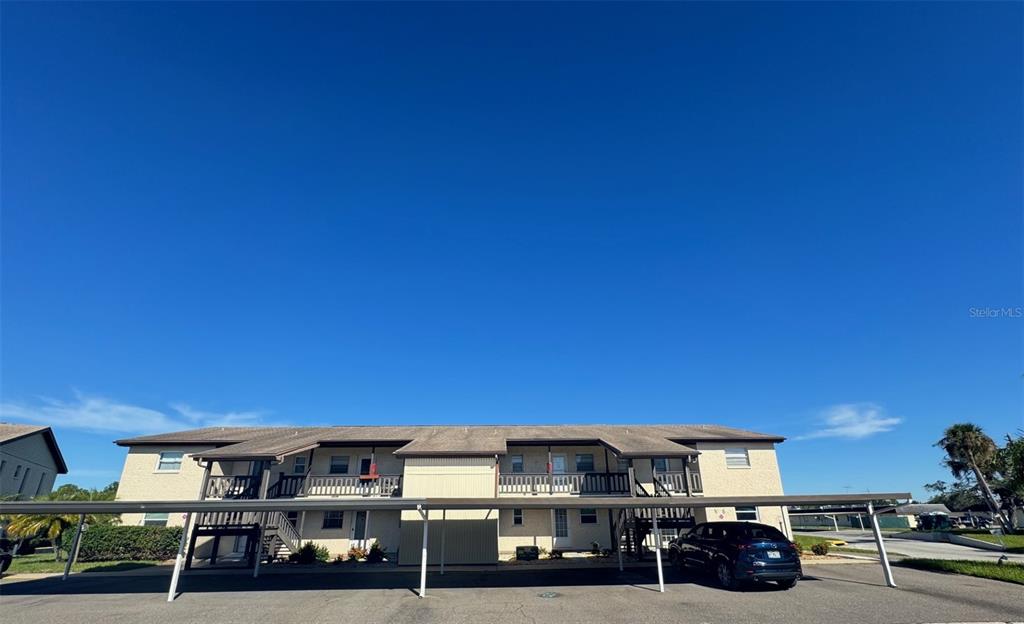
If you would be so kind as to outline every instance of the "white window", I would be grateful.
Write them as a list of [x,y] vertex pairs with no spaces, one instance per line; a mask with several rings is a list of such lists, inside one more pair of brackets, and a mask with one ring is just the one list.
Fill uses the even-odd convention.
[[580,524],[597,524],[597,513],[596,509],[589,508],[580,509]]
[[667,472],[669,468],[668,458],[655,458],[653,461],[655,469],[659,472]]
[[586,453],[588,454],[576,454],[575,458],[576,472],[594,472],[594,454]]
[[343,511],[325,511],[323,517],[322,529],[339,529],[343,527]]
[[725,451],[726,464],[727,468],[749,468],[750,464],[748,452],[746,448],[737,447],[735,448],[726,448]]
[[172,452],[160,452],[156,470],[162,472],[179,472],[182,464],[184,453],[179,451]]
[[167,513],[145,513],[142,522],[143,526],[167,526],[169,514]]
[[511,469],[512,473],[524,473],[524,461],[522,455],[513,455],[510,457],[511,461]]
[[295,456],[293,463],[293,474],[300,475],[305,474],[306,470],[307,462],[307,456]]
[[330,474],[347,474],[349,467],[349,456],[331,456],[329,471]]
[[755,522],[759,520],[758,515],[757,508],[752,506],[745,507],[735,507],[737,521],[751,521]]
[[513,509],[513,526],[523,526],[523,509]]

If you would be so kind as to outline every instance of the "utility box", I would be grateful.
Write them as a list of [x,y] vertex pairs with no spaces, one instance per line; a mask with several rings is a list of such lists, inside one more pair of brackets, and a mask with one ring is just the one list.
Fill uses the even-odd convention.
[[539,560],[539,549],[535,546],[516,546],[516,559],[522,561]]

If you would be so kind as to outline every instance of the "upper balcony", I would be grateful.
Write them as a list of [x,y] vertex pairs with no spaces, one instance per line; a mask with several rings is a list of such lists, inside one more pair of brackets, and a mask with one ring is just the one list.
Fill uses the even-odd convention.
[[545,473],[514,473],[508,474],[499,474],[498,495],[556,494],[571,495],[630,495],[629,473],[598,473],[594,472],[560,473],[551,474]]
[[[266,488],[267,499],[314,497],[393,497],[401,495],[402,475],[281,475]],[[261,497],[261,476],[242,476],[211,476],[208,481],[205,493],[205,499],[256,499]]]
[[[695,471],[666,471],[657,473],[658,487],[665,493],[669,495],[679,495],[684,496],[688,495],[703,494],[703,489],[702,482],[700,473]],[[689,477],[689,488],[687,488],[687,480]]]

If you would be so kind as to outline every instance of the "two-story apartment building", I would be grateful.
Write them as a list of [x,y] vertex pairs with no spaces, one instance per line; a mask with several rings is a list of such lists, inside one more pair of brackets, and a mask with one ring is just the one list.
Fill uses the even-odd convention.
[[51,427],[10,423],[0,423],[0,497],[27,499],[51,493],[57,475],[67,474],[68,470]]
[[[118,500],[281,499],[361,500],[387,498],[481,500],[481,509],[430,510],[430,558],[455,563],[489,563],[512,556],[517,546],[536,546],[551,550],[623,549],[641,554],[650,541],[650,514],[657,513],[662,527],[671,531],[705,519],[756,520],[790,531],[784,510],[778,507],[666,509],[659,512],[578,508],[487,509],[485,502],[503,498],[605,497],[677,497],[783,495],[775,449],[779,436],[711,425],[570,426],[432,426],[384,427],[206,428],[116,441],[129,448],[117,496]],[[286,554],[307,540],[324,545],[335,555],[376,541],[402,563],[419,563],[422,519],[416,510],[353,510],[349,504],[347,510],[291,512],[221,512],[200,514],[194,526],[191,549],[197,558]],[[181,524],[181,517],[165,514],[124,514],[124,524]]]

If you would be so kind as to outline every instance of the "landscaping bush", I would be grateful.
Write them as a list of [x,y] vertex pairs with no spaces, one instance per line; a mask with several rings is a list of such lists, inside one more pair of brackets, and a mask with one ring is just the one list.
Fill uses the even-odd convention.
[[802,556],[804,553],[804,549],[802,545],[798,542],[794,542],[793,545],[798,555],[798,556]]
[[368,554],[366,549],[356,546],[352,546],[348,552],[348,559],[354,561],[366,559]]
[[821,556],[827,555],[830,549],[830,544],[826,542],[818,543],[812,545],[811,549],[813,554]]
[[[78,557],[78,561],[144,560],[167,560],[176,556],[183,527],[134,526],[94,525],[82,534]],[[67,531],[62,538],[62,543],[66,543],[69,549],[73,541],[75,531]]]
[[374,541],[366,556],[366,561],[369,563],[379,563],[384,561],[386,554],[377,541]]
[[563,557],[563,552],[560,550],[554,549],[550,551],[549,559],[562,559]]
[[294,561],[301,564],[311,564],[319,562],[327,562],[330,558],[330,553],[327,547],[311,542],[307,542],[299,549],[298,553],[294,553],[294,557],[289,555],[289,561]]
[[343,563],[344,561],[344,556],[340,554],[339,554],[332,560],[332,564],[335,565],[339,565]]

